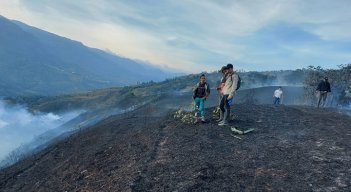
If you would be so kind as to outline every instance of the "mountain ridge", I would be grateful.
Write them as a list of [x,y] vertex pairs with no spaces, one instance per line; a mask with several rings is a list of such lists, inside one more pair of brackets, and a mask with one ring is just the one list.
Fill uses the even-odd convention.
[[159,81],[172,76],[172,72],[166,72],[156,66],[138,62],[130,59],[121,57],[107,53],[99,49],[87,47],[80,42],[64,37],[30,26],[18,21],[12,21],[4,17],[0,17],[0,25],[2,29],[0,33],[0,71],[1,81],[3,85],[0,89],[0,96],[23,95],[51,95],[96,89],[114,86],[122,86],[134,84],[138,82]]

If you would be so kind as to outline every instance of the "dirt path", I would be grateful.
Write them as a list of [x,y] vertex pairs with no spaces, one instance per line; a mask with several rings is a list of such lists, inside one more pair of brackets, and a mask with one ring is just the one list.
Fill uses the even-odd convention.
[[170,117],[147,117],[153,109],[148,108],[121,116],[111,117],[98,124],[55,145],[32,157],[20,162],[14,166],[0,172],[0,189],[4,191],[347,191],[351,185],[351,132],[350,128],[351,118],[330,109],[326,110],[313,108],[292,106],[252,105],[233,105],[233,112],[239,116],[231,125],[247,128],[255,128],[254,132],[244,136],[242,140],[238,140],[230,135],[230,127],[218,127],[213,119],[207,124],[191,125],[185,125]]

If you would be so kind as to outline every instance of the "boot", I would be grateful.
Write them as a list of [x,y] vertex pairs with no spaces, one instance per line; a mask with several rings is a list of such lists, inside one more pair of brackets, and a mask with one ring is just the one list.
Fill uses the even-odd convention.
[[230,118],[230,109],[226,108],[226,109],[223,115],[223,120],[221,122],[220,121],[218,125],[221,126],[223,126],[228,125]]
[[216,122],[220,122],[223,121],[223,113],[220,109],[220,117],[217,121],[216,119]]
[[199,117],[196,117],[195,122],[194,120],[194,124],[196,124],[202,121],[201,120]]

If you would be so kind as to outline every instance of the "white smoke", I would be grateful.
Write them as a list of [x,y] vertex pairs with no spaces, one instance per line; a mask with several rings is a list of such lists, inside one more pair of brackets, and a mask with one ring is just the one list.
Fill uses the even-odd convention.
[[28,143],[32,143],[36,136],[40,135],[50,130],[60,127],[60,126],[78,116],[81,112],[78,111],[65,113],[66,114],[41,113],[34,114],[29,112],[22,106],[9,106],[5,105],[1,100],[0,102],[0,162],[6,158],[11,152],[19,147]]

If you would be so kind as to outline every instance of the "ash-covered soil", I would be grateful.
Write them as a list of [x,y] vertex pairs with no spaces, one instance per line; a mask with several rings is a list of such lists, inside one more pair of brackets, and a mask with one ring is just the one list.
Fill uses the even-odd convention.
[[127,114],[111,117],[58,143],[52,145],[43,151],[12,166],[0,171],[0,191],[164,191],[350,191],[351,184],[351,118],[332,109],[320,109],[297,106],[249,105],[234,105],[233,110],[237,117],[230,125],[245,128],[255,128],[254,132],[244,135],[241,140],[231,136],[230,127],[220,127],[210,118],[212,109],[207,110],[209,122],[204,124],[188,125],[174,119],[171,114],[162,117],[149,115],[158,109],[151,106]]

